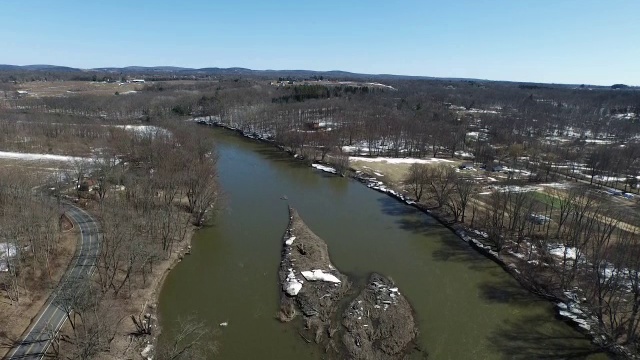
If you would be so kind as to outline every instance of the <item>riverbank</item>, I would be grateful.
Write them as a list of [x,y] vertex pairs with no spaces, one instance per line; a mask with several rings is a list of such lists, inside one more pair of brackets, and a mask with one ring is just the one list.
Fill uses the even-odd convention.
[[[144,284],[139,283],[132,287],[127,297],[119,297],[115,298],[107,296],[101,298],[97,311],[102,309],[106,312],[103,321],[107,324],[113,324],[112,332],[113,338],[106,348],[91,357],[100,360],[129,359],[151,359],[161,332],[159,324],[159,316],[157,312],[159,297],[162,287],[170,271],[191,252],[191,242],[197,228],[190,224],[183,239],[173,245],[174,250],[167,257],[159,259],[154,263],[152,272],[148,273]],[[72,353],[76,349],[65,340],[74,339],[74,331],[70,324],[67,320],[59,333],[58,354]],[[142,325],[148,329],[148,333],[142,333],[139,325]],[[190,215],[185,213],[185,218]]]
[[[131,305],[131,309],[139,309],[137,319],[147,319],[152,322],[152,331],[151,335],[136,339],[137,341],[126,344],[121,341],[120,344],[114,344],[113,348],[117,350],[122,348],[122,358],[134,359],[140,356],[144,358],[152,359],[152,349],[156,348],[162,329],[159,325],[160,323],[158,309],[159,296],[165,281],[170,272],[183,260],[185,256],[190,255],[191,251],[191,242],[194,235],[198,228],[194,226],[190,226],[184,240],[176,244],[178,251],[174,251],[168,258],[158,263],[156,273],[149,278],[150,284],[148,288],[142,289],[133,298],[138,299]],[[127,333],[127,329],[123,328],[121,333]],[[128,331],[131,332],[131,324],[129,324]]]
[[622,345],[610,345],[608,335],[600,329],[597,319],[593,316],[581,305],[582,301],[578,295],[578,291],[555,291],[551,288],[549,283],[541,282],[539,278],[530,276],[523,268],[539,260],[530,260],[519,253],[508,251],[500,254],[493,250],[492,246],[486,242],[488,238],[487,234],[480,230],[471,228],[462,223],[452,221],[451,217],[441,208],[429,208],[417,202],[401,190],[388,187],[384,182],[360,172],[354,172],[353,178],[372,189],[385,194],[407,205],[415,208],[437,220],[441,224],[453,232],[473,249],[497,264],[505,271],[518,281],[522,287],[531,293],[553,303],[555,307],[555,313],[557,317],[568,323],[577,330],[590,338],[593,343],[605,350],[628,359],[639,359]]
[[[114,340],[111,349],[116,358],[137,359],[135,358],[152,359],[153,349],[155,349],[162,330],[160,324],[158,309],[159,296],[165,281],[170,272],[191,252],[191,241],[198,228],[191,225],[183,241],[175,244],[178,251],[174,251],[169,257],[157,263],[155,272],[148,277],[149,284],[146,288],[136,290],[128,304],[128,312],[122,316],[132,315],[141,320],[151,321],[151,335],[136,337],[129,335],[137,330],[130,320],[118,329],[118,333],[122,335]],[[103,359],[114,359],[110,355]]]

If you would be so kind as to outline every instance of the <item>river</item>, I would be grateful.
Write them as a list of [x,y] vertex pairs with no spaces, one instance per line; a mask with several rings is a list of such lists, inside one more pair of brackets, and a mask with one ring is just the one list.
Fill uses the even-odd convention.
[[161,292],[159,309],[165,336],[170,336],[178,319],[195,315],[216,330],[214,337],[218,344],[216,359],[321,359],[323,354],[317,347],[302,340],[293,324],[283,324],[275,320],[279,305],[278,270],[283,233],[288,223],[287,203],[292,205],[311,229],[327,242],[332,260],[340,271],[359,281],[374,271],[390,276],[413,305],[420,328],[419,345],[428,351],[430,359],[558,359],[569,358],[607,359],[585,337],[555,317],[552,304],[529,294],[496,264],[480,255],[432,218],[383,194],[374,191],[353,180],[322,173],[297,162],[271,146],[247,140],[227,130],[202,127],[216,138],[220,181],[225,195],[224,206],[212,225],[197,232],[193,241],[193,252],[169,273]]

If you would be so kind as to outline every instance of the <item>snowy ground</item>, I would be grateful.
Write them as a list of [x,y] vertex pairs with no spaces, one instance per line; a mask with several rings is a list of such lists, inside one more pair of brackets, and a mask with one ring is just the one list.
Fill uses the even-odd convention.
[[0,151],[0,158],[7,159],[13,159],[29,161],[60,161],[64,162],[83,161],[90,161],[90,159],[88,158],[49,154],[40,154],[28,153],[12,152]]
[[440,162],[445,163],[454,163],[454,161],[449,160],[445,159],[435,158],[426,159],[412,158],[399,158],[377,157],[353,157],[349,157],[350,161],[376,162],[384,162],[392,164],[412,164],[416,163],[423,164],[431,164]]
[[164,134],[169,134],[169,131],[163,128],[151,125],[116,125],[115,127],[119,128],[136,133],[142,135],[159,133]]
[[572,247],[566,247],[560,244],[550,244],[548,250],[550,254],[557,257],[562,258],[566,255],[566,258],[575,260],[577,257],[577,252],[576,248]]
[[460,150],[455,152],[455,156],[459,157],[463,159],[474,159],[475,157],[475,155],[473,153],[465,151]]
[[525,192],[540,191],[543,189],[542,188],[534,186],[527,186],[507,185],[493,185],[492,187],[498,191],[501,192],[507,192],[516,193]]
[[552,188],[561,189],[565,189],[570,188],[572,184],[568,183],[561,183],[555,182],[557,183],[547,183],[539,184],[539,186]]
[[312,164],[312,167],[318,170],[334,174],[337,174],[337,172],[334,168],[327,166],[319,164]]

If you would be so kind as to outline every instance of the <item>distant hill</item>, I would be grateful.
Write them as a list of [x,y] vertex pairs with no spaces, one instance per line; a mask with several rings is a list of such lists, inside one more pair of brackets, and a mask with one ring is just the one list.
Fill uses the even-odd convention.
[[23,66],[13,65],[6,65],[0,64],[0,71],[36,71],[59,72],[94,72],[144,75],[142,74],[159,75],[183,75],[240,76],[255,76],[276,78],[281,77],[307,78],[316,77],[363,79],[428,79],[432,77],[395,75],[387,74],[362,74],[336,70],[328,71],[300,70],[254,70],[246,68],[237,67],[227,68],[211,67],[205,68],[191,68],[168,66],[138,66],[116,67],[106,67],[87,69],[83,69],[52,65],[27,65]]
[[132,72],[139,73],[153,73],[160,72],[164,73],[171,72],[192,71],[195,69],[186,68],[182,67],[164,66],[149,67],[141,66],[130,66],[126,67],[120,68],[116,67],[94,68],[89,70],[93,71],[110,72],[128,73]]
[[22,69],[22,67],[14,65],[8,65],[0,64],[0,71],[13,71]]
[[[42,65],[39,64],[35,65],[17,66],[18,70],[41,71],[46,71],[67,72],[82,72],[83,70],[76,68],[62,66],[50,65]],[[11,64],[7,66],[12,66]]]
[[610,87],[615,90],[618,89],[626,89],[630,88],[630,86],[623,84],[615,84]]
[[[303,70],[256,70],[238,67],[224,68],[215,67],[199,68],[192,68],[169,66],[138,66],[116,67],[105,67],[89,69],[82,69],[70,67],[43,64],[19,66],[18,65],[0,64],[0,72],[28,72],[28,71],[70,74],[77,77],[83,77],[92,73],[109,73],[124,74],[132,76],[142,76],[147,75],[162,78],[172,77],[205,76],[251,76],[275,79],[280,78],[302,78],[307,79],[312,78],[339,79],[365,81],[416,80],[436,79],[446,81],[464,81],[520,84],[526,88],[566,87],[585,88],[586,85],[568,84],[551,84],[503,81],[467,78],[443,78],[423,76],[415,76],[384,74],[364,74],[337,70],[325,71]],[[588,85],[586,88],[596,88],[640,90],[640,87],[617,84],[610,87]]]

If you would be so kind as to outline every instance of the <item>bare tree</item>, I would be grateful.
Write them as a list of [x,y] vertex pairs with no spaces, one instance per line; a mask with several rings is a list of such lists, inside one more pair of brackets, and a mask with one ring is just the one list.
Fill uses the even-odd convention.
[[208,358],[217,351],[217,346],[216,341],[212,339],[214,335],[204,322],[198,320],[195,316],[177,320],[177,326],[167,341],[160,343],[155,354],[154,358],[161,360],[200,359]]
[[335,168],[337,173],[342,176],[345,176],[347,172],[349,169],[349,156],[340,152],[340,153],[332,155],[328,158],[330,164]]
[[431,167],[428,176],[428,180],[429,192],[431,196],[436,202],[438,207],[446,205],[455,186],[455,179],[456,175],[454,167],[442,164],[440,164],[433,167]]
[[404,180],[404,184],[409,187],[409,188],[418,203],[423,195],[424,191],[428,184],[428,180],[429,172],[428,165],[417,163],[413,163],[410,167],[406,176]]
[[110,153],[105,153],[95,158],[93,164],[95,170],[97,185],[96,190],[101,201],[104,199],[109,188],[109,184],[112,183],[114,176],[116,172],[116,167],[118,163],[118,159]]
[[75,189],[79,194],[82,181],[87,174],[89,170],[89,164],[83,159],[74,159],[72,166],[72,173],[75,184]]
[[456,175],[454,178],[454,184],[452,193],[448,200],[447,205],[452,213],[454,214],[454,220],[457,221],[459,220],[464,223],[465,219],[465,212],[472,195],[475,190],[476,186],[473,180],[462,176]]
[[508,223],[508,215],[509,211],[508,206],[511,193],[510,191],[493,191],[487,203],[488,207],[484,215],[483,225],[488,235],[487,240],[493,244],[496,251],[499,256],[506,243],[506,231]]
[[91,284],[89,279],[85,277],[79,277],[73,276],[66,279],[61,285],[56,297],[56,302],[59,308],[64,311],[71,326],[75,334],[76,331],[77,318],[82,316],[88,310],[96,306],[99,299]]
[[193,217],[194,224],[198,225],[202,225],[205,220],[205,215],[216,203],[219,197],[216,168],[215,167],[216,159],[215,155],[211,155],[200,160],[195,160],[189,167],[186,172],[184,181],[188,203],[188,208]]

